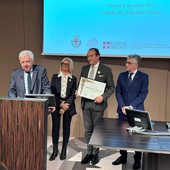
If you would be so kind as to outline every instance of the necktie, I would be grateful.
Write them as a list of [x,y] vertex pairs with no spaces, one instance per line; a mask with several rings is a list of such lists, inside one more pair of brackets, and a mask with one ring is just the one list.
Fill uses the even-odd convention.
[[31,89],[31,76],[30,72],[27,72],[28,76],[27,77],[28,89],[28,93],[30,93]]
[[94,79],[94,67],[92,65],[91,69],[91,73],[90,71],[89,77],[90,79]]
[[132,75],[135,73],[130,73],[128,77],[128,81],[129,85],[131,84],[132,80]]

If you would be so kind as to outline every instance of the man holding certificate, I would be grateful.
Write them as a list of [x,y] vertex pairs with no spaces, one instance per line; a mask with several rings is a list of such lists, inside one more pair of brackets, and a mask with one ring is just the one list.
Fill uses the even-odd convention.
[[86,139],[87,143],[87,150],[88,148],[87,155],[82,159],[81,163],[84,164],[91,162],[92,165],[98,164],[99,160],[98,156],[99,150],[99,148],[96,148],[91,145],[88,144],[90,140],[92,134],[97,120],[103,117],[104,113],[104,111],[107,107],[107,99],[114,93],[115,89],[112,72],[110,68],[104,65],[100,62],[99,63],[100,55],[99,50],[96,48],[90,48],[87,54],[87,60],[89,64],[84,66],[83,67],[81,73],[79,87],[77,93],[76,91],[76,96],[82,96],[81,107],[82,105],[84,123]]

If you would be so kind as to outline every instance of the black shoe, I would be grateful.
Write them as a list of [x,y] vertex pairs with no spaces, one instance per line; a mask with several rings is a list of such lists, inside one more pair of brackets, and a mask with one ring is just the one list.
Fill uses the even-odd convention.
[[58,155],[58,150],[56,151],[54,151],[50,157],[49,160],[51,161],[55,160],[55,159]]
[[91,161],[91,164],[94,165],[98,163],[99,162],[99,158],[98,155],[93,155],[93,157]]
[[53,145],[53,152],[49,159],[51,161],[53,161],[58,155],[58,143],[54,144]]
[[127,163],[127,159],[122,157],[121,155],[120,157],[116,159],[116,160],[112,162],[112,165],[118,165]]
[[90,162],[92,160],[93,156],[92,154],[88,154],[82,159],[81,163],[84,164],[86,164]]
[[141,167],[141,163],[138,161],[139,162],[135,161],[133,165],[133,169],[139,169]]
[[60,160],[65,160],[66,158],[67,147],[65,146],[63,147],[62,148],[61,155],[60,156]]

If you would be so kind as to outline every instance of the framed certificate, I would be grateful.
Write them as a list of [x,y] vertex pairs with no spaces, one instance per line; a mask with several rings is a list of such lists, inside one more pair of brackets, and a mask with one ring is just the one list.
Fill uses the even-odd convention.
[[82,77],[81,77],[78,89],[78,94],[82,97],[93,100],[98,96],[101,96],[104,92],[105,91],[106,83],[101,82],[94,80]]

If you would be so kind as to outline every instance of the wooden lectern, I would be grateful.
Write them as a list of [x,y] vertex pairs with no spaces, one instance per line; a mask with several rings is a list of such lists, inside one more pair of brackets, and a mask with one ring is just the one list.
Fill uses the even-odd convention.
[[0,161],[7,166],[8,170],[46,170],[47,146],[47,122],[48,110],[47,99],[22,99],[18,98],[14,99],[6,98],[0,98]]

